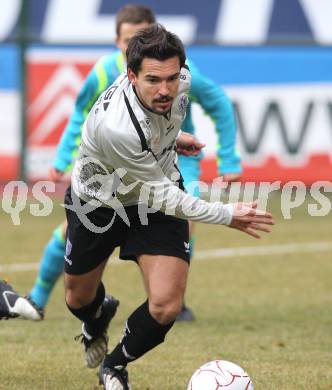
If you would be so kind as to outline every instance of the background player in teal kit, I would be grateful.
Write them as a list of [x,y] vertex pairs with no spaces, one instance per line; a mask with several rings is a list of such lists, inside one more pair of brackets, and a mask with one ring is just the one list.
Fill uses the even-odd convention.
[[[117,14],[116,30],[118,51],[103,57],[97,62],[87,77],[77,98],[74,111],[69,120],[61,139],[53,166],[50,171],[51,178],[55,181],[61,180],[64,174],[70,170],[80,144],[81,128],[88,113],[100,94],[110,85],[114,82],[118,75],[126,70],[125,52],[131,37],[139,30],[147,27],[155,21],[155,16],[149,8],[136,5],[125,5]],[[218,137],[218,147],[217,152],[219,173],[223,176],[225,181],[237,180],[241,173],[241,163],[235,147],[236,139],[236,126],[231,102],[218,85],[202,75],[189,59],[188,63],[192,76],[192,84],[190,92],[190,101],[199,103],[206,113],[210,115],[214,122]],[[64,223],[55,230],[53,236],[45,248],[38,275],[34,286],[29,294],[29,299],[41,309],[45,307],[53,287],[63,270],[63,266],[65,247],[65,233],[68,226]],[[193,181],[198,181],[200,176],[200,157],[191,157],[179,156],[180,167],[186,187]],[[185,121],[182,125],[182,130],[191,133],[195,132],[191,112],[191,104],[189,104]],[[190,309],[185,306],[177,319],[190,321],[194,318]],[[194,195],[199,196],[198,186],[192,191]],[[193,250],[193,239],[191,245],[191,255]]]

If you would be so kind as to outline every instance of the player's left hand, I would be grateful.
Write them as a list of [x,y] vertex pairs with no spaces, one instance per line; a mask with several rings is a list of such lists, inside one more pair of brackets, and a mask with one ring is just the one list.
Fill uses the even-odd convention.
[[227,183],[239,181],[241,177],[241,173],[225,173],[227,174],[223,174],[222,178],[224,182],[229,182]]
[[50,167],[49,172],[49,176],[52,181],[56,183],[62,180],[65,173],[53,167]]
[[205,144],[200,143],[193,135],[185,132],[181,132],[180,136],[178,137],[176,141],[177,149],[177,153],[180,154],[187,156],[195,156],[199,154],[201,150],[205,147]]

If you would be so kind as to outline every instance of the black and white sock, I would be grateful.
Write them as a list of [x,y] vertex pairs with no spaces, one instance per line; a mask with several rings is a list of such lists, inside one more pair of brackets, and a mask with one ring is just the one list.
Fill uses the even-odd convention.
[[94,300],[89,304],[79,309],[73,309],[67,305],[69,309],[73,314],[75,316],[83,322],[84,322],[84,330],[91,336],[99,335],[104,331],[107,324],[105,311],[103,311],[103,304],[105,297],[105,289],[103,283],[101,282],[98,287]]
[[130,362],[135,360],[164,341],[166,335],[173,325],[174,321],[167,325],[162,325],[155,320],[151,315],[148,309],[148,301],[146,301],[130,315],[127,321],[123,337],[119,344],[115,347],[113,351],[106,356],[103,364],[106,367],[112,367],[125,366]]

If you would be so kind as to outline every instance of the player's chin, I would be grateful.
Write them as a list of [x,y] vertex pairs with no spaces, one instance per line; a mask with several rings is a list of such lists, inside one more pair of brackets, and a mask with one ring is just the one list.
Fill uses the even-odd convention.
[[168,102],[166,103],[161,103],[155,104],[153,108],[155,113],[162,115],[167,114],[169,112],[170,112],[172,106],[172,102]]

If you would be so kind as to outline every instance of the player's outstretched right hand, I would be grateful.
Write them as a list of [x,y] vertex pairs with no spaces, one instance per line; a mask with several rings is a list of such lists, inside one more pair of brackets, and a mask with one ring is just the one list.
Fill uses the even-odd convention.
[[271,213],[261,210],[257,209],[257,200],[252,202],[246,203],[241,202],[233,204],[233,215],[231,223],[228,226],[246,233],[251,236],[258,239],[261,238],[257,231],[267,232],[267,233],[271,232],[270,226],[275,224]]

